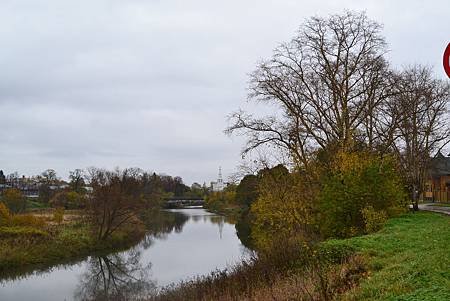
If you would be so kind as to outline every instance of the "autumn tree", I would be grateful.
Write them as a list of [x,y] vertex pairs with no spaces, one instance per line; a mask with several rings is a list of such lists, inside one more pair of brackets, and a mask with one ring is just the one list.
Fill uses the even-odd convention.
[[205,198],[205,206],[210,209],[218,211],[222,211],[237,207],[236,200],[236,185],[229,185],[221,191],[214,191],[208,194]]
[[401,207],[404,199],[404,194],[401,188],[402,183],[396,169],[396,162],[392,157],[386,156],[382,158],[369,152],[354,152],[350,153],[340,151],[332,158],[330,163],[331,169],[321,177],[321,188],[318,192],[316,203],[318,225],[322,237],[347,237],[364,233],[366,223],[371,221],[367,221],[364,216],[364,211],[370,209],[377,213],[387,216],[392,208]]
[[[321,229],[325,236],[346,236],[359,231],[365,223],[362,211],[365,207],[381,211],[398,204],[402,191],[402,183],[396,180],[397,164],[389,161],[394,150],[403,147],[399,133],[404,114],[399,112],[397,102],[415,89],[405,84],[405,75],[392,70],[385,58],[386,44],[381,32],[381,25],[371,20],[363,13],[346,12],[326,18],[314,17],[307,20],[292,40],[276,48],[271,58],[260,63],[250,77],[249,100],[270,107],[270,114],[259,116],[243,111],[237,111],[230,116],[230,124],[225,133],[247,136],[247,142],[242,155],[259,149],[266,153],[278,152],[280,158],[288,158],[290,172],[274,177],[267,177],[258,184],[258,197],[251,207],[255,222],[255,233],[269,233],[268,237],[281,233],[309,233],[312,221],[318,229],[321,216],[325,219],[326,226]],[[339,156],[345,157],[348,164],[355,164],[354,168],[336,171],[335,166],[340,160]],[[363,165],[365,157],[371,161]]]
[[18,213],[24,211],[26,207],[26,198],[25,198],[20,190],[13,188],[9,189],[7,189],[3,191],[1,199],[12,213]]
[[304,179],[303,175],[298,173],[290,173],[286,167],[280,165],[260,171],[259,195],[256,201],[251,205],[252,223],[251,235],[254,242],[258,248],[263,249],[267,248],[275,237],[287,239],[293,236],[300,236],[308,240],[314,236],[314,219],[312,213],[312,205],[314,197],[311,193],[311,187],[307,187],[307,183]]
[[76,192],[77,191],[70,191],[64,190],[66,191],[62,191],[55,193],[51,200],[50,199],[49,204],[53,207],[57,208],[59,207],[67,209],[77,209],[84,208],[86,205],[86,198],[84,194]]

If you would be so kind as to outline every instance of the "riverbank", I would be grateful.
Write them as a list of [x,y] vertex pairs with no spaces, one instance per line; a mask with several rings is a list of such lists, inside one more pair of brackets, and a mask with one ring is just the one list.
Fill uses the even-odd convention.
[[145,232],[135,227],[128,226],[117,231],[109,238],[101,242],[95,239],[88,222],[81,217],[78,212],[67,212],[63,217],[62,223],[55,223],[51,214],[42,213],[35,215],[21,215],[23,222],[17,224],[3,225],[0,229],[0,279],[11,279],[34,271],[45,270],[55,265],[77,261],[94,254],[103,254],[122,249],[127,248],[136,243],[144,236]]
[[[249,251],[243,248],[236,234],[234,225],[227,222],[223,216],[218,216],[201,209],[179,209],[175,210],[162,210],[158,216],[149,216],[147,220],[148,227],[145,238],[136,245],[126,250],[121,250],[108,254],[92,254],[85,259],[56,265],[48,270],[1,282],[0,300],[20,301],[32,299],[36,301],[84,300],[133,300],[153,295],[154,290],[173,282],[177,283],[182,280],[199,274],[205,275],[217,268],[222,270],[230,263],[235,263],[249,256]],[[116,281],[117,285],[111,283],[112,278]]]
[[235,266],[226,273],[217,272],[207,277],[202,277],[167,288],[163,295],[151,300],[307,300],[315,299],[326,300],[336,299],[343,300],[450,300],[450,258],[447,253],[450,248],[450,218],[435,213],[420,212],[407,214],[390,219],[382,230],[373,234],[341,240],[331,240],[321,243],[317,249],[309,250],[300,245],[296,255],[288,250],[295,250],[284,245],[274,256]]

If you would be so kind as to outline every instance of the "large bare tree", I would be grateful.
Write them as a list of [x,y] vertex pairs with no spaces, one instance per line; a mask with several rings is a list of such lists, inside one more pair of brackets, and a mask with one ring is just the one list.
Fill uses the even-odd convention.
[[279,114],[258,118],[239,110],[231,116],[231,124],[225,132],[230,133],[238,132],[249,137],[244,154],[263,145],[269,144],[289,152],[294,162],[306,168],[312,152],[318,148],[327,148],[331,143],[344,149],[351,148],[354,139],[362,139],[370,145],[376,144],[380,138],[376,133],[378,118],[378,112],[387,98],[392,95],[394,83],[384,56],[386,49],[384,38],[380,35],[381,25],[368,19],[364,13],[347,13],[340,15],[333,15],[328,18],[313,17],[302,25],[297,35],[288,43],[283,44],[276,49],[272,58],[259,64],[255,72],[251,74],[249,99],[277,106]]

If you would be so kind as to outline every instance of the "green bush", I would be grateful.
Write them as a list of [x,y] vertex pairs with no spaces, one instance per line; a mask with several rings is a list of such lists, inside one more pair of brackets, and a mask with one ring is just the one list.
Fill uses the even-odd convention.
[[394,160],[390,158],[383,158],[363,152],[354,153],[339,153],[334,159],[332,168],[322,178],[322,184],[323,188],[319,194],[318,204],[319,226],[322,236],[327,237],[349,237],[366,232],[366,222],[362,210],[370,206],[377,212],[387,212],[389,208],[399,206],[404,199],[404,193]]
[[320,244],[318,247],[318,257],[324,262],[333,264],[337,264],[341,263],[345,260],[351,256],[355,254],[356,250],[354,247],[346,245],[340,244],[333,244],[330,243],[326,244]]
[[55,194],[52,198],[49,203],[51,207],[57,208],[62,207],[66,209],[77,209],[84,208],[86,204],[85,202],[85,198],[83,194],[75,192],[76,191],[63,191]]
[[365,232],[368,233],[372,233],[378,231],[384,226],[387,221],[388,216],[384,210],[376,211],[372,206],[368,206],[364,208],[363,208],[361,212],[364,220],[365,226]]

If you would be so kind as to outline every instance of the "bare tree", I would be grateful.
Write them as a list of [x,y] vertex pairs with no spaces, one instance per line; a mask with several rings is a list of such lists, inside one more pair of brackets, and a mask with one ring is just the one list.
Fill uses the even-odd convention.
[[71,170],[69,176],[71,188],[75,191],[78,192],[82,191],[84,184],[85,186],[84,179],[84,171],[81,169],[76,169],[72,171]]
[[364,13],[348,12],[342,15],[333,15],[326,19],[315,17],[305,22],[297,35],[289,42],[278,47],[270,60],[262,62],[251,76],[249,99],[277,106],[282,114],[258,118],[241,111],[234,113],[231,117],[231,124],[226,133],[238,132],[249,137],[244,154],[263,145],[271,144],[290,153],[294,162],[305,167],[312,152],[318,148],[325,148],[333,143],[344,149],[351,148],[354,138],[363,139],[371,146],[380,137],[376,135],[377,111],[393,91],[393,84],[387,62],[383,57],[386,51],[384,38],[380,35],[381,25],[368,19]]
[[400,74],[401,79],[398,83],[398,88],[401,93],[392,99],[390,106],[390,115],[395,121],[394,141],[392,145],[399,159],[401,169],[415,209],[418,210],[418,197],[423,191],[431,156],[450,142],[450,125],[448,111],[448,107],[450,100],[450,85],[440,80],[433,78],[431,69],[423,66],[414,66],[406,69]]
[[44,171],[41,175],[43,179],[43,182],[48,185],[52,185],[56,183],[58,179],[57,175],[55,170],[51,169],[48,169]]
[[100,169],[89,168],[89,182],[93,190],[92,194],[88,203],[88,209],[99,240],[107,239],[111,234],[122,226],[132,222],[138,222],[136,216],[139,211],[144,205],[144,201],[142,195],[142,181],[140,180],[141,170],[130,168],[122,171],[117,169],[113,171],[109,171]]

